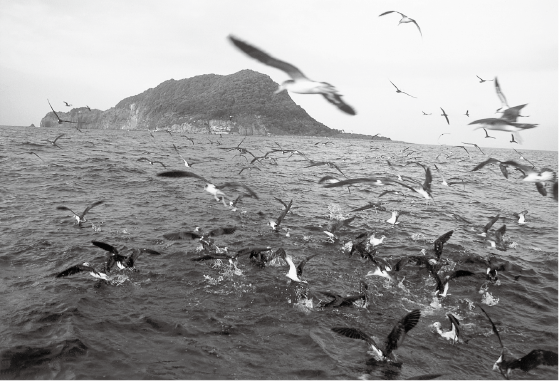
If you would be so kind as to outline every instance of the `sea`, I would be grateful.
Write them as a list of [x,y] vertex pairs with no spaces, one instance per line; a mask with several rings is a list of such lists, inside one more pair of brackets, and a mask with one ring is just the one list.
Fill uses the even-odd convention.
[[[558,351],[558,205],[548,184],[545,198],[511,166],[507,180],[495,163],[473,172],[475,165],[491,157],[558,171],[558,152],[517,149],[500,149],[467,147],[468,151],[450,146],[312,137],[170,134],[164,131],[90,130],[62,126],[54,128],[0,127],[0,331],[0,378],[5,379],[410,379],[503,379],[493,365],[503,351],[482,306],[497,328],[508,358],[520,358],[535,349]],[[375,254],[392,264],[405,256],[434,255],[433,241],[452,229],[453,234],[444,246],[440,278],[457,270],[469,270],[476,275],[451,279],[447,297],[435,297],[436,282],[426,268],[411,261],[398,272],[396,281],[377,276],[366,276],[374,264],[348,252],[349,242],[364,232],[386,237]],[[249,247],[283,248],[296,265],[309,256],[320,254],[307,261],[302,277],[307,284],[294,283],[286,275],[289,268],[282,260],[260,268],[241,255],[234,267],[226,260],[192,261],[203,254],[198,239],[166,240],[164,234],[199,229],[203,231],[232,226],[238,228],[233,234],[214,237],[216,245],[232,254]],[[338,335],[332,327],[351,327],[371,335],[381,346],[399,320],[413,310],[420,309],[421,318],[394,352],[395,362],[375,362],[365,341]],[[83,261],[100,270],[108,254],[90,241],[105,242],[127,256],[136,248],[148,248],[160,254],[141,253],[133,270],[113,268],[108,280],[96,279],[86,271],[58,279],[55,275]],[[425,170],[418,164],[396,167],[412,160],[431,169],[433,201],[397,184],[380,186],[368,183],[326,188],[320,178],[397,178],[398,174],[424,182]],[[259,198],[243,197],[234,208],[220,202],[204,190],[205,181],[195,178],[164,178],[156,174],[171,170],[190,171],[217,185],[238,181],[253,190]],[[369,306],[321,307],[331,299],[320,291],[344,296],[358,294],[360,280],[368,285]],[[506,224],[505,251],[494,248],[478,234],[494,215],[500,217],[488,234]],[[540,366],[527,372],[517,369],[510,376],[515,379],[558,379],[558,367]],[[444,331],[450,330],[449,312],[459,320],[461,340],[455,344],[439,335],[432,324],[440,322]],[[277,152],[267,156],[275,158],[250,165],[251,154],[241,156],[235,147],[243,147],[258,157],[273,149],[298,150],[306,155]],[[489,257],[507,264],[507,269],[498,273],[498,283],[485,279]],[[324,233],[330,222],[356,216],[353,222],[337,231],[338,239],[332,240]],[[79,214],[89,205],[100,200],[105,202],[89,210],[80,228],[70,211],[56,209],[63,205]],[[275,233],[268,223],[281,215],[283,206],[277,199],[294,204]],[[344,174],[326,165],[311,166],[308,160],[334,162]],[[387,224],[393,210],[401,212],[398,225]],[[173,145],[186,160],[200,162],[187,169]],[[237,189],[222,189],[232,200],[240,194]],[[377,201],[380,206],[356,212],[351,211]],[[515,214],[526,210],[525,224],[519,224]],[[49,143],[62,133],[55,146]]]

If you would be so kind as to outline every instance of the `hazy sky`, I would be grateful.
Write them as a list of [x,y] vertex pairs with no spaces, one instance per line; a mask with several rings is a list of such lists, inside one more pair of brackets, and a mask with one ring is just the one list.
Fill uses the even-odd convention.
[[[492,82],[479,83],[476,74],[485,79],[497,77],[510,106],[528,103],[519,122],[538,123],[538,127],[521,133],[524,143],[520,148],[554,150],[558,149],[558,0],[523,1],[511,0],[430,1],[217,0],[166,1],[0,0],[0,125],[37,125],[49,110],[48,97],[56,110],[69,110],[62,102],[104,110],[116,105],[122,99],[142,92],[172,78],[181,79],[211,73],[226,75],[248,68],[268,75],[278,83],[289,78],[284,72],[264,65],[240,52],[226,38],[232,34],[301,69],[309,78],[334,84],[357,112],[357,116],[346,115],[319,96],[290,94],[313,118],[332,128],[373,135],[377,133],[398,140],[435,145],[441,133],[448,133],[437,142],[446,144],[476,143],[483,147],[518,148],[510,142],[510,132],[490,131],[497,139],[484,139],[484,132],[468,125],[472,120],[498,116],[494,111],[501,106]],[[389,9],[399,11],[416,20],[424,34],[422,38],[414,24],[398,24],[400,16],[396,14],[377,17]],[[396,93],[390,81],[418,99]],[[450,115],[450,127],[441,115],[440,106]],[[422,110],[433,115],[423,117]]]

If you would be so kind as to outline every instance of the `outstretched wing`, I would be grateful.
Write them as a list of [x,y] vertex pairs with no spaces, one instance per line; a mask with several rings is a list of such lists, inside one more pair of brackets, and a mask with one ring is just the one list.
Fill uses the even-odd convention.
[[86,208],[83,212],[81,216],[82,219],[88,212],[88,211],[94,207],[104,203],[104,201],[102,200],[93,203]]
[[195,173],[182,170],[176,170],[172,171],[169,171],[158,173],[157,176],[162,177],[177,178],[188,177],[200,179],[209,184],[211,184],[212,183],[208,180],[199,175],[195,174]]
[[439,260],[442,253],[442,252],[444,244],[450,239],[453,233],[453,229],[437,238],[434,243],[434,248],[435,253],[436,255]]
[[421,316],[421,313],[419,309],[416,309],[411,312],[405,316],[396,324],[391,332],[387,338],[385,352],[384,351],[385,356],[389,356],[392,351],[396,349],[403,342],[408,331],[409,331],[416,326]]
[[502,348],[503,348],[503,345],[499,334],[497,330],[495,325],[489,316],[486,312],[481,305],[478,304],[479,307],[484,313],[487,317],[492,326],[493,331],[496,335]]
[[335,93],[322,93],[322,94],[327,101],[333,104],[337,107],[342,111],[348,114],[352,115],[356,115],[356,113],[354,109],[343,101],[340,95]]
[[239,188],[241,188],[247,191],[250,196],[250,197],[254,197],[255,199],[259,199],[258,195],[250,188],[247,186],[241,183],[237,182],[227,182],[222,185],[218,186],[215,187],[219,189],[220,189],[228,187]]
[[535,368],[540,365],[553,366],[558,366],[558,355],[556,352],[544,350],[534,350],[520,359],[515,360],[508,364],[509,369],[519,368],[524,371],[527,372]]
[[229,38],[232,43],[238,48],[245,53],[251,57],[269,66],[277,68],[286,72],[292,79],[306,78],[304,74],[300,70],[294,66],[288,63],[275,58],[271,56],[259,49],[253,46],[230,35]]

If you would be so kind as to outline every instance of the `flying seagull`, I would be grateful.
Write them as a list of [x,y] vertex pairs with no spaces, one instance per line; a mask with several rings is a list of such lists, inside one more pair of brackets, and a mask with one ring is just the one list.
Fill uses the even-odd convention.
[[103,242],[95,241],[91,241],[91,243],[100,248],[112,254],[109,258],[109,266],[112,267],[113,266],[112,262],[116,263],[117,267],[121,269],[128,268],[132,269],[134,266],[139,255],[144,252],[149,254],[156,255],[160,255],[161,253],[154,250],[143,248],[137,248],[133,249],[132,254],[128,256],[121,255],[117,249],[113,246],[109,244]]
[[290,209],[292,205],[292,200],[287,204],[277,197],[276,200],[280,201],[284,206],[284,208],[276,220],[277,221],[270,221],[269,224],[274,231],[277,232],[279,231],[279,227],[281,223]]
[[[491,138],[496,139],[495,137],[489,136],[487,131],[484,127],[483,130],[484,130],[486,135],[485,138]],[[514,135],[513,138],[514,140]]]
[[396,88],[396,92],[399,93],[405,94],[413,98],[416,98],[417,100],[417,97],[412,96],[409,94],[400,90],[392,81],[389,82]]
[[420,28],[416,21],[397,11],[388,11],[379,15],[379,17],[385,15],[392,13],[396,13],[400,14],[402,18],[400,20],[398,25],[402,24],[403,23],[414,23],[418,29],[422,37],[422,33]]
[[481,81],[478,83],[482,83],[488,81],[494,81],[492,80],[485,80],[480,77],[476,75],[476,77]]
[[392,352],[402,344],[407,333],[416,326],[421,316],[420,310],[416,309],[406,315],[398,321],[388,336],[386,340],[384,348],[382,348],[374,341],[373,337],[356,328],[340,327],[335,327],[331,330],[339,334],[350,338],[363,340],[367,342],[371,351],[377,361],[393,361]]
[[428,114],[423,111],[422,112],[424,116],[432,115],[432,113],[430,113]]
[[442,110],[442,107],[440,107],[443,113],[443,114],[440,115],[443,116],[444,116],[446,120],[448,125],[450,124],[449,121],[448,116],[445,112],[443,108]]
[[58,210],[67,210],[71,212],[74,216],[76,219],[77,223],[81,228],[81,224],[86,221],[85,216],[92,208],[101,204],[105,202],[102,199],[101,201],[97,201],[86,207],[86,209],[80,214],[78,214],[69,208],[65,206],[59,206],[55,208]]
[[442,280],[441,280],[436,271],[434,266],[429,266],[430,272],[437,284],[435,294],[439,298],[447,296],[449,285],[449,281],[456,278],[466,276],[471,276],[476,274],[466,270],[459,270],[455,271],[448,275]]
[[360,305],[362,308],[366,308],[368,304],[368,293],[367,295],[368,285],[364,281],[360,281],[360,293],[356,295],[352,295],[344,297],[338,294],[333,293],[326,291],[319,291],[320,293],[334,299],[328,302],[322,303],[322,307],[326,308],[329,307],[333,307],[353,306],[357,302],[361,301]]
[[473,143],[468,143],[462,142],[462,143],[467,145],[471,145],[477,148],[481,153],[485,155],[485,154],[477,144]]
[[464,115],[468,117],[469,117],[469,111],[468,109]]
[[62,149],[57,143],[56,145],[57,140],[66,134],[61,134],[58,136],[52,141],[48,139],[45,140],[45,141],[50,143],[51,145],[55,146],[60,149]]
[[63,104],[64,102],[67,107],[71,107],[72,105],[65,101],[63,101]]
[[68,123],[77,123],[77,122],[62,120],[54,110],[48,99],[47,100],[51,109],[55,115],[58,121],[58,124],[61,124],[65,122]]
[[183,231],[172,233],[168,233],[163,235],[164,238],[172,241],[189,239],[194,240],[192,239],[206,240],[210,237],[220,236],[218,235],[233,234],[238,228],[234,226],[230,226],[228,227],[222,227],[216,228],[204,233],[198,227],[193,230],[195,231]]
[[228,39],[238,48],[251,57],[265,64],[276,68],[285,71],[292,79],[283,82],[274,93],[276,94],[284,90],[288,90],[296,93],[305,94],[319,94],[323,95],[325,99],[336,106],[342,111],[348,114],[352,115],[356,114],[352,107],[343,102],[341,95],[335,87],[328,83],[324,82],[317,82],[309,79],[296,67],[286,62],[277,59],[260,50],[257,48],[230,35]]
[[228,187],[238,188],[242,188],[248,192],[247,196],[253,197],[258,199],[258,195],[251,189],[247,186],[241,183],[235,182],[229,182],[222,184],[224,185],[217,186],[213,184],[208,180],[192,172],[177,170],[173,171],[169,171],[156,174],[160,177],[181,178],[187,177],[199,179],[205,182],[204,190],[213,195],[216,201],[221,201],[226,207],[227,205],[225,201],[226,198],[233,201],[230,197],[224,194],[220,189]]
[[511,139],[510,143],[515,143],[519,144],[518,143],[515,139],[514,134],[511,134]]
[[485,310],[479,305],[478,305],[488,319],[491,324],[493,332],[494,332],[498,339],[501,347],[501,354],[493,366],[493,370],[499,370],[504,377],[508,380],[512,370],[518,368],[526,372],[527,372],[541,365],[550,366],[558,366],[558,355],[556,352],[545,350],[541,350],[537,349],[518,359],[505,359],[505,349],[503,345],[498,331],[495,325]]
[[142,158],[137,159],[137,161],[145,161],[152,165],[156,163],[160,164],[164,167],[162,168],[166,168],[166,167],[162,162],[158,161],[153,161],[147,158],[142,157]]

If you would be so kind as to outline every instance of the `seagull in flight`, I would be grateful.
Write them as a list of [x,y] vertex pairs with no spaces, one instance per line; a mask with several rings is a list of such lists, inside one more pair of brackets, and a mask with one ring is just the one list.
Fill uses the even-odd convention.
[[340,335],[355,339],[363,340],[368,343],[370,349],[367,353],[375,356],[375,360],[380,361],[394,361],[394,357],[390,355],[395,350],[403,343],[407,333],[417,325],[421,316],[420,310],[416,309],[407,314],[396,323],[386,340],[384,348],[380,347],[371,336],[356,328],[342,327],[335,327],[331,330]]
[[55,115],[58,121],[58,124],[61,124],[65,122],[68,123],[78,123],[72,121],[62,120],[54,110],[48,99],[47,100],[51,109]]
[[480,150],[481,153],[485,155],[485,154],[477,144],[473,143],[469,143],[461,142],[464,144],[471,145],[475,147],[479,150]]
[[205,182],[204,190],[213,195],[216,201],[222,201],[225,207],[227,205],[225,201],[226,197],[229,201],[233,201],[233,199],[222,192],[220,189],[228,187],[241,188],[249,193],[244,196],[254,197],[254,198],[258,199],[258,195],[251,189],[247,186],[241,183],[235,182],[228,182],[218,186],[213,184],[213,183],[199,175],[192,172],[177,170],[173,171],[158,173],[157,176],[162,177],[178,178],[182,178],[186,177],[199,179]]
[[442,332],[442,326],[440,322],[434,322],[433,326],[439,334],[444,338],[453,342],[453,344],[459,341],[460,337],[459,322],[452,314],[448,313],[447,316],[449,318],[451,325],[451,331]]
[[142,158],[137,159],[137,161],[145,161],[152,165],[156,163],[161,164],[165,169],[166,167],[162,162],[158,161],[153,161],[147,158],[142,157]]
[[485,310],[479,305],[478,305],[488,319],[491,324],[493,332],[494,332],[498,339],[501,347],[501,354],[493,366],[493,370],[499,370],[504,377],[508,380],[512,370],[518,368],[526,372],[527,372],[541,365],[550,366],[558,366],[558,354],[552,351],[535,349],[523,357],[515,359],[507,359],[505,356],[505,350],[498,331],[495,325]]
[[510,143],[515,143],[519,144],[518,143],[515,139],[514,134],[511,134],[511,139]]
[[415,20],[410,18],[402,13],[401,13],[397,11],[388,11],[379,15],[379,17],[382,16],[392,13],[396,13],[400,14],[402,18],[400,20],[398,25],[402,24],[403,23],[414,23],[418,29],[422,37],[422,33],[421,30],[419,26]]
[[428,114],[423,111],[422,112],[424,116],[432,115],[432,113],[430,113]]
[[469,117],[469,111],[468,109],[464,115],[468,117]]
[[476,77],[481,81],[478,83],[482,83],[488,81],[494,81],[492,80],[485,80],[480,77],[476,75]]
[[305,94],[321,94],[329,102],[333,104],[345,113],[352,115],[356,114],[355,110],[350,106],[342,101],[342,96],[336,88],[330,84],[325,82],[317,82],[309,79],[296,67],[288,63],[275,58],[255,47],[230,35],[229,38],[234,45],[249,56],[265,64],[276,68],[282,70],[288,74],[292,79],[283,82],[274,93],[277,94],[284,90],[288,90],[296,93]]
[[63,104],[64,102],[67,107],[71,107],[72,105],[65,101],[63,101]]
[[417,97],[412,96],[409,94],[400,90],[394,83],[390,81],[391,84],[396,88],[396,92],[399,93],[405,94],[413,98],[416,98],[417,100]]
[[279,231],[279,227],[281,223],[289,211],[292,205],[292,200],[287,204],[280,199],[273,197],[284,205],[284,207],[282,211],[276,220],[277,221],[270,221],[269,224],[274,231],[277,232]]
[[86,209],[80,214],[78,214],[69,208],[65,206],[59,206],[55,209],[60,210],[65,210],[69,211],[73,214],[76,219],[78,225],[79,227],[83,226],[81,224],[86,221],[85,216],[89,211],[90,210],[94,207],[104,203],[103,199],[102,201],[97,201],[86,207]]
[[443,108],[442,110],[442,106],[441,109],[443,113],[443,114],[440,115],[443,116],[444,116],[446,120],[448,125],[450,124],[449,121],[448,116],[445,112]]
[[[484,130],[486,135],[485,138],[491,138],[495,139],[495,137],[493,137],[489,136],[487,131],[484,127],[483,130]],[[513,138],[514,140],[514,135]]]
[[50,143],[51,145],[55,146],[60,149],[62,149],[57,143],[56,145],[57,140],[66,134],[61,134],[55,138],[54,141],[52,141],[48,139],[45,140],[45,141]]
[[516,153],[520,155],[519,157],[521,160],[525,160],[532,165],[533,168],[535,168],[535,165],[524,157],[521,153],[514,149],[513,149]]

